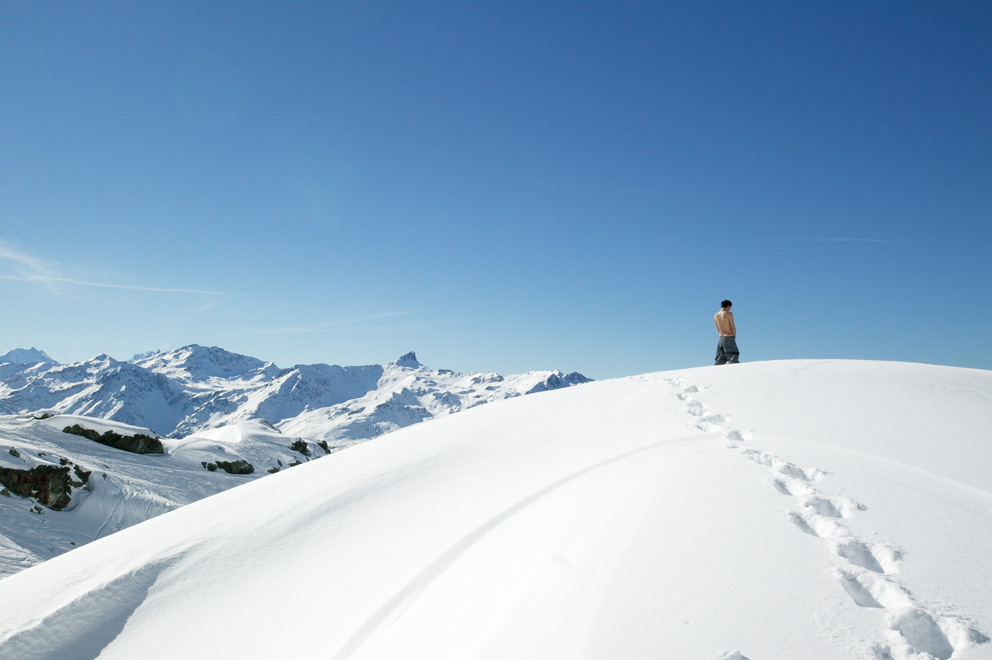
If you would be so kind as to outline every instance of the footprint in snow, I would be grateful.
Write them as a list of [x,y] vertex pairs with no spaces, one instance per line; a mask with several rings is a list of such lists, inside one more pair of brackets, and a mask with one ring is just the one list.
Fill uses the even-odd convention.
[[744,430],[730,429],[724,433],[724,438],[730,443],[734,443],[732,446],[736,447],[746,441],[752,439],[752,434],[748,431]]
[[833,518],[842,518],[843,516],[831,500],[822,497],[816,496],[809,496],[803,502],[803,506],[811,509],[820,515]]
[[930,655],[941,660],[949,660],[955,652],[955,648],[937,622],[928,614],[920,609],[912,608],[906,608],[890,618],[889,622],[891,629],[899,633],[908,645],[914,649]]
[[913,607],[913,601],[910,593],[896,583],[872,573],[854,570],[835,569],[835,576],[845,590],[858,606],[869,608],[890,608],[895,609]]
[[788,496],[793,496],[794,494],[789,488],[787,483],[780,479],[774,479],[772,483],[775,488],[782,494]]
[[804,469],[767,452],[763,452],[749,448],[744,448],[741,451],[744,456],[754,462],[771,468],[782,475],[795,479],[810,482],[820,481],[827,474],[817,468],[808,468]]
[[850,563],[873,572],[882,574],[886,573],[878,558],[866,544],[856,539],[852,538],[841,542],[832,543],[834,552],[839,556],[847,559]]
[[854,566],[879,574],[895,574],[899,572],[899,565],[902,555],[901,551],[883,543],[867,543],[857,538],[834,517],[826,516],[809,509],[802,513],[790,512],[787,517],[800,531],[826,541],[833,554]]
[[686,403],[685,406],[686,411],[690,414],[697,417],[702,417],[704,413],[703,405],[699,401],[695,400],[691,400]]

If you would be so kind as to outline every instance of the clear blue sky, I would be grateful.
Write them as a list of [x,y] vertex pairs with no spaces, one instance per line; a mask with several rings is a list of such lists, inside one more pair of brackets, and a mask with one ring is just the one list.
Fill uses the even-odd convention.
[[992,3],[986,2],[219,2],[0,2],[0,349],[36,346],[63,362],[201,343],[289,365],[298,363],[381,364],[411,349],[429,366],[506,373],[553,367],[600,378],[711,363],[717,338],[712,319],[723,297],[733,300],[743,361],[785,358],[853,358],[916,361],[992,369]]

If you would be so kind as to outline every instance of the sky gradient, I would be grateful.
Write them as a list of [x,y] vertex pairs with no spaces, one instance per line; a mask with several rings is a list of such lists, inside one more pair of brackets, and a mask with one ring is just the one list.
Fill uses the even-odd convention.
[[0,2],[0,349],[37,346],[64,363],[106,352],[116,358],[193,343],[216,345],[288,366],[299,363],[382,364],[412,349],[430,367],[508,373],[553,367],[601,378],[712,363],[716,340],[712,317],[724,297],[733,300],[743,360],[846,358],[914,361],[992,369],[992,258],[992,2],[917,3],[173,2]]

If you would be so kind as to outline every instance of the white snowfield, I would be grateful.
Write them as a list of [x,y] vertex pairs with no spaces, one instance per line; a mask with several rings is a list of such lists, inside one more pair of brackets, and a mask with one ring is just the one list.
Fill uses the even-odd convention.
[[505,400],[418,425],[196,502],[84,546],[0,581],[0,658],[128,659],[138,658],[519,659],[905,660],[992,659],[992,372],[900,363],[833,361],[781,361],[658,373]]

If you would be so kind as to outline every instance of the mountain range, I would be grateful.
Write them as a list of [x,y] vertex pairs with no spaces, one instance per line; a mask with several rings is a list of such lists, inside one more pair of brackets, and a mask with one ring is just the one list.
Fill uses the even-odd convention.
[[0,365],[0,414],[24,414],[42,411],[88,416],[147,428],[164,437],[178,438],[244,421],[262,419],[281,431],[317,442],[326,442],[335,449],[414,423],[495,400],[588,382],[582,374],[540,370],[506,378],[495,373],[460,373],[446,369],[433,370],[421,365],[413,351],[386,365],[342,366],[324,364],[298,365],[284,370],[273,363],[213,347],[190,345],[175,350],[146,354],[129,361],[118,361],[105,354],[77,364],[59,365],[37,349],[12,351],[14,358]]
[[410,425],[490,402],[588,382],[582,374],[541,371],[506,377],[495,374],[466,374],[423,366],[412,352],[389,364],[347,367],[319,364],[282,369],[273,363],[211,347],[194,345],[120,361],[103,354],[81,363],[62,365],[50,360],[41,350],[12,351],[0,366],[0,579],[66,551],[207,496]]

